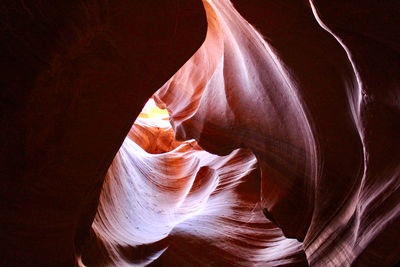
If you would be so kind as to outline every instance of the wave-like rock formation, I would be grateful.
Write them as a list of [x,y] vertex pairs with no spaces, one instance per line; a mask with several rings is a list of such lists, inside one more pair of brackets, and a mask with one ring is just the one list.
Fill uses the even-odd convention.
[[[166,266],[174,264],[196,266],[212,265],[216,266],[233,265],[237,266],[306,264],[306,260],[300,241],[285,238],[280,229],[266,219],[259,204],[259,177],[256,171],[256,159],[250,151],[243,149],[238,149],[223,157],[211,154],[200,148],[194,140],[177,143],[166,115],[166,122],[158,118],[138,118],[108,171],[100,198],[99,209],[92,226],[96,238],[93,246],[81,260],[91,266],[111,265],[118,266],[143,266],[153,262]],[[98,250],[98,243],[106,249]]]
[[[228,1],[205,1],[209,28],[205,43],[187,64],[155,94],[157,101],[168,109],[178,139],[196,138],[201,146],[214,153],[223,154],[236,147],[245,147],[251,150],[257,158],[261,171],[261,205],[265,210],[266,216],[280,227],[286,236],[302,241],[310,265],[325,264],[340,265],[352,263],[386,227],[395,227],[400,213],[399,192],[399,152],[391,149],[390,154],[374,147],[375,139],[387,138],[395,145],[399,127],[398,109],[393,106],[400,93],[397,86],[376,89],[363,83],[363,78],[349,47],[321,21],[314,3],[310,2],[311,9],[303,12],[301,7],[296,12],[302,14],[304,21],[314,17],[313,24],[307,26],[305,40],[297,40],[290,55],[279,56],[279,45],[275,51],[250,24],[241,17]],[[373,96],[384,90],[393,96],[385,101],[380,101]],[[301,63],[297,70],[285,65],[284,59],[297,64]],[[394,251],[387,255],[396,255],[400,245],[395,241]],[[384,115],[378,122],[375,116]],[[318,38],[320,42],[311,42]]]
[[[400,261],[400,71],[399,4],[394,1],[307,1],[182,0],[170,1],[92,1],[28,4],[23,1],[0,2],[1,38],[1,98],[1,151],[0,218],[1,266],[170,266],[290,266],[299,265],[322,266],[392,266]],[[132,122],[150,96],[163,111],[147,105],[132,127]]]

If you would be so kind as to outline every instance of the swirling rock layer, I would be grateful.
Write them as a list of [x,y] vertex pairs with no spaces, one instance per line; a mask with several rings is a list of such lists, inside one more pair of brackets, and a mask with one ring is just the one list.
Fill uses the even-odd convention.
[[[173,264],[202,266],[207,265],[217,266],[232,265],[236,266],[306,264],[306,258],[301,245],[298,241],[285,238],[280,229],[266,219],[259,204],[259,173],[255,171],[256,159],[249,150],[239,149],[224,157],[211,154],[201,149],[194,140],[182,142],[173,142],[174,138],[173,132],[168,122],[157,119],[139,117],[135,123],[108,171],[101,195],[98,211],[92,227],[96,237],[82,258],[83,262],[89,265],[141,266],[149,264],[168,266]],[[99,253],[98,243],[107,250]],[[155,146],[166,149],[155,149]]]
[[[61,1],[5,1],[0,4],[1,130],[0,173],[0,266],[72,266],[76,264],[92,266],[123,265],[168,265],[173,262],[182,265],[279,265],[308,264],[314,266],[391,266],[400,260],[400,141],[400,72],[399,3],[395,1],[275,1],[214,0],[134,1],[116,1],[90,0],[81,2]],[[158,106],[168,110],[171,127],[164,119],[159,126],[150,118],[139,118],[131,129],[132,123],[144,104],[152,95]]]

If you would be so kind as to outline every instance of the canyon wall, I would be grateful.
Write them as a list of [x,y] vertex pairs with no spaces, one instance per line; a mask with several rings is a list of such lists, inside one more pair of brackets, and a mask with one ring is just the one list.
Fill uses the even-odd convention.
[[[391,266],[400,260],[400,177],[399,117],[400,48],[398,3],[371,1],[258,1],[225,0],[177,1],[123,1],[45,2],[31,3],[8,1],[1,3],[1,160],[1,266],[71,266],[75,264],[92,266],[157,265],[238,265]],[[152,95],[158,106],[168,111],[170,126],[164,118],[159,126],[150,118],[139,118],[132,124],[145,103]]]

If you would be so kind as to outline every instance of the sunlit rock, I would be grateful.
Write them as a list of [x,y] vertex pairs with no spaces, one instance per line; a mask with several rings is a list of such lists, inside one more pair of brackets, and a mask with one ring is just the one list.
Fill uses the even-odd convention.
[[395,1],[276,1],[264,0],[88,1],[5,1],[0,4],[1,127],[0,232],[0,266],[171,266],[279,266],[283,265],[340,266],[392,266],[400,261],[400,149],[399,145],[400,119],[400,76],[399,3]]
[[97,215],[92,226],[96,239],[90,246],[95,247],[99,241],[106,250],[100,261],[95,251],[87,252],[82,261],[91,265],[98,265],[106,263],[118,266],[129,264],[141,266],[155,262],[166,266],[179,263],[183,265],[206,265],[219,266],[228,264],[237,266],[264,265],[306,264],[306,258],[301,245],[298,241],[285,238],[280,229],[266,219],[263,215],[258,196],[259,192],[260,180],[255,157],[249,150],[239,149],[224,157],[211,154],[205,151],[193,140],[181,142],[176,141],[168,121],[168,114],[156,107],[151,99],[146,105],[133,126],[108,171],[102,191]]

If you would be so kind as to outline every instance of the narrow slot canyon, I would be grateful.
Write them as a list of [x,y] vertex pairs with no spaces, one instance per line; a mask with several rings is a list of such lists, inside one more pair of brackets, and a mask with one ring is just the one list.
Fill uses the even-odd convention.
[[36,1],[0,1],[0,100],[0,184],[0,266],[77,266],[81,267],[122,266],[398,266],[400,259],[400,38],[398,32],[400,3],[388,1],[265,0],[177,0],[155,1],[123,0]]

